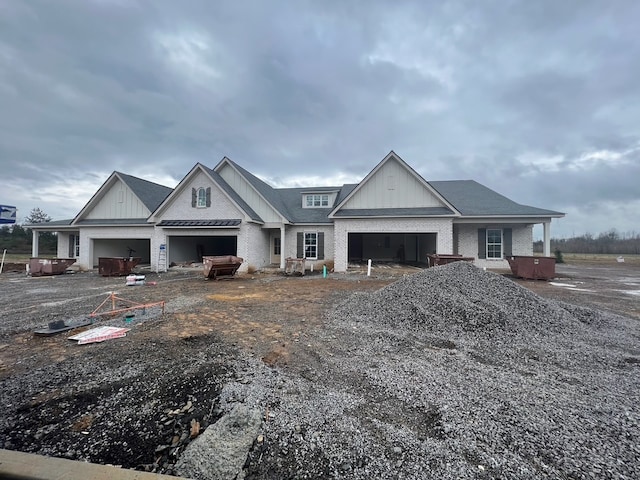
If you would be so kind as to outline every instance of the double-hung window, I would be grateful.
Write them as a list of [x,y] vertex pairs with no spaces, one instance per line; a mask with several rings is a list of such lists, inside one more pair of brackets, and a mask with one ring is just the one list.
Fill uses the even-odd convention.
[[502,229],[486,229],[486,249],[487,247],[486,255],[487,259],[503,259],[503,233]]
[[304,232],[304,257],[310,259],[316,259],[318,254],[317,247],[318,243],[317,232]]

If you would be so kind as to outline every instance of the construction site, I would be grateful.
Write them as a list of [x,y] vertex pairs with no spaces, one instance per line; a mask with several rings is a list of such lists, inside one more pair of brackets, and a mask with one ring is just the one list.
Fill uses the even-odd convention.
[[408,479],[607,479],[640,478],[640,269],[633,263],[558,265],[554,280],[525,280],[501,271],[488,271],[461,261],[430,268],[388,265],[349,269],[347,273],[308,272],[304,275],[256,272],[207,279],[200,266],[171,268],[166,274],[136,269],[136,278],[101,275],[96,271],[34,276],[18,269],[0,274],[1,299],[0,344],[0,478],[46,478],[63,468],[67,478],[159,478],[163,475],[197,479],[403,478]]

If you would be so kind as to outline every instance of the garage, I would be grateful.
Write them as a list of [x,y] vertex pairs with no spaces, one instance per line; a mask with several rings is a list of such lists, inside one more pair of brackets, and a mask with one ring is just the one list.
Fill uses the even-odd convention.
[[231,255],[237,255],[237,235],[195,236],[189,236],[173,235],[167,237],[168,249],[168,256],[169,264],[175,263],[198,262],[202,262],[202,256]]
[[122,239],[101,239],[93,239],[93,267],[98,266],[99,258],[104,257],[127,257],[132,256],[141,258],[140,264],[150,264],[151,259],[150,250],[150,240],[142,238]]
[[393,262],[417,265],[426,264],[427,254],[436,253],[437,243],[437,233],[386,233],[348,233],[348,262],[353,263],[359,263],[369,260],[380,262]]

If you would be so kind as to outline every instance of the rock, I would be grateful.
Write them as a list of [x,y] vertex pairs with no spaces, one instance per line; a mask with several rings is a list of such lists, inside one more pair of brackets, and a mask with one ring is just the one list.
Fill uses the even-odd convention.
[[214,424],[208,427],[199,437],[189,444],[176,464],[175,472],[181,476],[206,480],[229,480],[234,479],[240,475],[250,449],[259,432],[262,422],[262,414],[260,410],[241,404],[235,406],[230,412],[222,417]]

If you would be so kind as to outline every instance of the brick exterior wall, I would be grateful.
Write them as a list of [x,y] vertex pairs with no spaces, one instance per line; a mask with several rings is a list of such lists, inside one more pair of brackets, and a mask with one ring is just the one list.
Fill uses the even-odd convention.
[[[94,257],[93,240],[100,239],[152,239],[154,235],[154,231],[153,226],[145,227],[85,227],[80,230],[80,254],[76,264],[80,269],[89,270],[93,268],[97,261]],[[64,243],[67,249],[64,257],[68,257],[68,234]],[[151,246],[151,256],[153,261],[154,250],[152,241]],[[60,251],[63,246],[59,239],[58,251]],[[125,251],[122,256],[126,255]]]
[[478,259],[478,228],[512,228],[512,255],[533,255],[533,226],[528,224],[520,225],[492,225],[488,226],[484,225],[456,224],[457,235],[457,253],[464,256],[474,257],[476,266],[483,268],[487,268],[510,269],[509,265],[506,260],[490,259]]
[[453,228],[452,219],[400,219],[372,219],[368,220],[358,219],[335,219],[334,250],[334,268],[336,272],[346,272],[348,265],[348,233],[372,233],[377,232],[400,233],[437,233],[437,253],[446,254],[453,254]]
[[289,226],[286,228],[284,249],[282,252],[285,258],[296,258],[297,254],[297,236],[298,232],[324,232],[324,259],[312,261],[308,259],[305,263],[308,270],[313,263],[314,269],[321,268],[325,263],[334,259],[334,225],[326,225],[306,226]]

